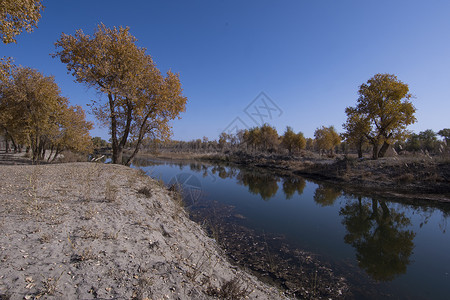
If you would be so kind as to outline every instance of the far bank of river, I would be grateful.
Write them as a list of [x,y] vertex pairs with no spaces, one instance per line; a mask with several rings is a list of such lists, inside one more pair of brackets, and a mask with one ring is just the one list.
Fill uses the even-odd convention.
[[354,193],[367,192],[381,196],[402,199],[406,201],[419,199],[446,203],[450,202],[450,158],[446,157],[409,156],[405,157],[401,156],[382,158],[375,160],[341,156],[334,159],[311,157],[292,157],[280,155],[250,155],[245,153],[213,154],[183,153],[169,153],[155,154],[140,154],[140,158],[153,158],[171,161],[195,161],[223,164],[234,164],[245,167],[257,167],[273,171],[282,175],[298,175],[309,178],[345,186]]

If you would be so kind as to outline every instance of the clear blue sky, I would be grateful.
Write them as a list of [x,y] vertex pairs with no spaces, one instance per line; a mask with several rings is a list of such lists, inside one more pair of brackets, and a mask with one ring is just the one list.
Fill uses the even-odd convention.
[[[417,132],[428,129],[437,131],[450,125],[450,1],[369,1],[351,0],[309,1],[304,0],[280,1],[249,0],[161,1],[84,1],[54,0],[44,2],[46,8],[36,30],[32,33],[19,35],[17,44],[0,45],[0,56],[13,56],[17,64],[35,68],[47,75],[54,75],[64,95],[74,104],[82,105],[88,111],[87,104],[98,95],[81,84],[75,83],[63,64],[49,55],[55,51],[54,43],[62,33],[72,34],[80,28],[87,33],[92,33],[97,24],[101,22],[108,26],[129,26],[132,34],[138,39],[138,45],[146,48],[163,73],[170,69],[179,73],[188,103],[181,120],[173,121],[174,138],[182,141],[206,136],[213,140],[238,116],[248,127],[256,124],[243,110],[263,91],[281,111],[273,111],[272,119],[266,121],[275,126],[281,135],[287,125],[311,138],[316,127],[334,125],[340,132],[346,117],[343,109],[356,103],[358,86],[377,73],[393,73],[410,86],[410,90],[414,95],[418,122],[409,128]],[[93,136],[108,137],[107,130],[96,127],[92,132]]]

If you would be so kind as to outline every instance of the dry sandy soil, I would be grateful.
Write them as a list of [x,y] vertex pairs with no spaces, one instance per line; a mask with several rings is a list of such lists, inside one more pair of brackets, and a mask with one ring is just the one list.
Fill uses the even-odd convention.
[[200,226],[190,220],[179,202],[160,184],[136,170],[122,166],[91,163],[73,163],[54,165],[0,165],[0,292],[0,299],[209,299],[213,298],[224,299],[279,299],[285,297],[279,291],[262,283],[252,276],[231,265],[224,257],[214,240],[208,237]]

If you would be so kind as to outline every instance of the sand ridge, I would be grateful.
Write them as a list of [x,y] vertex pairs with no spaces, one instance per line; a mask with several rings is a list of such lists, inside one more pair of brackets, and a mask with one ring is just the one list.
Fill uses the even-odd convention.
[[224,256],[214,240],[207,236],[201,226],[190,220],[182,206],[164,186],[141,172],[123,166],[94,163],[68,163],[70,164],[0,166],[0,299],[178,299],[211,299],[218,298],[281,299],[285,296],[276,289],[258,281],[255,277],[231,265]]

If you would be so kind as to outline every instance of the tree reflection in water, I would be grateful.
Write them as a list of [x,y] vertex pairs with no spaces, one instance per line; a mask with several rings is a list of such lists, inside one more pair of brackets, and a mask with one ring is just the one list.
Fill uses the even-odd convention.
[[329,206],[333,205],[337,198],[341,195],[342,191],[332,186],[331,186],[320,184],[318,188],[315,190],[314,197],[314,201],[318,204],[322,206]]
[[253,172],[241,170],[241,171],[237,176],[238,183],[242,185],[247,186],[250,192],[254,194],[259,194],[262,198],[262,199],[267,201],[271,198],[277,193],[278,189],[278,185],[279,177],[266,173],[263,174],[258,172]]
[[405,229],[412,224],[410,220],[404,213],[397,212],[394,208],[388,208],[384,200],[371,199],[371,203],[358,197],[358,201],[350,203],[342,207],[339,214],[343,217],[342,223],[347,228],[347,233],[343,240],[355,248],[359,266],[367,272],[374,279],[380,281],[390,281],[399,275],[406,272],[414,246],[413,240],[415,236],[415,232]]
[[291,199],[295,192],[297,191],[298,195],[301,196],[306,185],[306,180],[300,177],[287,177],[283,179],[283,191],[286,197],[286,199]]

